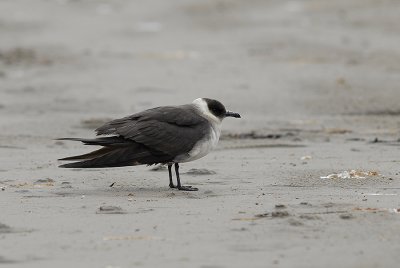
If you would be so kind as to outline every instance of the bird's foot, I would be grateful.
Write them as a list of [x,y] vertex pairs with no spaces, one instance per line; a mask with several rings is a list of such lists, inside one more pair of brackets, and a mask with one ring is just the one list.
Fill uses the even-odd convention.
[[169,187],[172,188],[178,188],[173,184],[169,184]]
[[185,191],[198,191],[198,188],[197,188],[190,186],[178,186],[178,188],[177,186],[178,190]]

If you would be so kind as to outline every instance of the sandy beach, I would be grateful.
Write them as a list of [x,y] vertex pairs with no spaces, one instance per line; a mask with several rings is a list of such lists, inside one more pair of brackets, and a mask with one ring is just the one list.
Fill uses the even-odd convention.
[[[400,170],[399,165],[400,139],[400,30],[399,26],[400,2],[391,0],[227,1],[163,1],[3,0],[0,6],[0,267],[195,267],[204,268],[263,267],[397,267],[400,260]],[[54,140],[63,137],[94,138],[94,129],[107,121],[157,106],[186,104],[201,96],[218,99],[229,109],[241,114],[243,119],[224,119],[222,136],[217,149],[202,159],[181,165],[182,182],[199,188],[199,192],[185,192],[168,188],[168,171],[163,167],[130,167],[110,169],[60,169],[59,158],[87,152],[92,149],[75,142]]]

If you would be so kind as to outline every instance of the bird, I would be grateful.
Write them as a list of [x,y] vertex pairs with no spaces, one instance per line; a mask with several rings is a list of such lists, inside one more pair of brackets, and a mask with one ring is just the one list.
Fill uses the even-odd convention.
[[[85,154],[58,159],[62,161],[77,161],[58,166],[64,168],[105,168],[129,166],[159,164],[168,166],[169,180],[169,187],[184,191],[197,191],[198,188],[190,186],[183,186],[180,181],[179,164],[196,160],[206,155],[217,146],[221,132],[221,123],[226,117],[241,118],[240,114],[226,110],[225,106],[219,101],[208,98],[198,98],[189,104],[174,106],[162,106],[145,110],[128,116],[110,121],[94,130],[99,137],[93,139],[73,138],[61,138],[57,140],[79,141],[86,145],[93,145],[102,146],[101,148]],[[172,165],[175,169],[177,184],[174,186],[172,175]]]

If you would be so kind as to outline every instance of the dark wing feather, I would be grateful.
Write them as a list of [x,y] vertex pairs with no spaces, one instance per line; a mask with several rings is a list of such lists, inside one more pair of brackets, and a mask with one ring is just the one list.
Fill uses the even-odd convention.
[[183,105],[175,107],[169,106],[158,107],[150,109],[122,118],[113,120],[96,129],[97,135],[105,135],[116,134],[117,129],[127,125],[127,124],[131,125],[139,121],[155,120],[161,122],[166,122],[180,126],[193,126],[205,121],[205,119],[199,115],[197,113],[192,105]]
[[153,149],[172,156],[176,156],[180,154],[189,152],[198,141],[208,134],[208,124],[207,120],[198,114],[193,106],[189,105],[174,107],[159,107],[148,110],[123,118],[114,120],[107,123],[96,130],[98,135],[111,134],[117,135],[144,145],[149,148]]

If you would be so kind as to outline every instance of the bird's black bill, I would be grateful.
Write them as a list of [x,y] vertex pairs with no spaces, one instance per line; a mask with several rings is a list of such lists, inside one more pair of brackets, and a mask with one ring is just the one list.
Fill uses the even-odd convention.
[[225,115],[227,117],[241,118],[240,114],[229,111],[227,111]]

